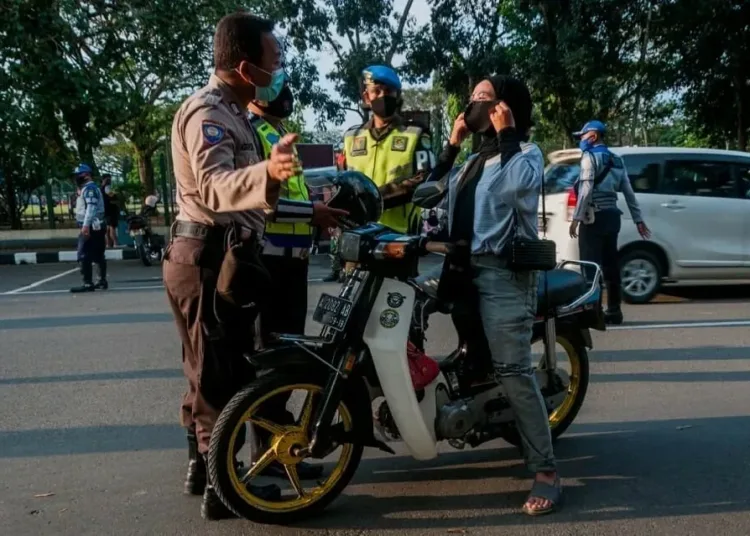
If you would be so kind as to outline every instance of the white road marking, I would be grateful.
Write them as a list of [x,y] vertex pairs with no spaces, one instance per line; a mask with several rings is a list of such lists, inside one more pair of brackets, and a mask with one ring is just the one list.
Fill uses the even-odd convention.
[[21,293],[33,288],[37,287],[46,283],[63,277],[78,271],[78,268],[74,268],[72,269],[53,276],[40,280],[29,285],[5,292],[4,294],[9,295]]
[[[94,291],[97,293],[104,293],[114,291],[148,290],[159,289],[164,289],[163,285],[154,285],[152,286],[132,286],[116,288],[111,287],[105,291]],[[57,289],[55,290],[46,290],[22,292],[13,291],[4,293],[5,294],[39,295],[62,294],[69,294],[71,291],[64,289]]]
[[691,322],[681,322],[654,324],[639,324],[615,326],[608,326],[606,331],[621,331],[632,330],[655,329],[668,329],[691,328],[705,328],[728,327],[741,327],[750,326],[750,320],[729,320],[725,321]]

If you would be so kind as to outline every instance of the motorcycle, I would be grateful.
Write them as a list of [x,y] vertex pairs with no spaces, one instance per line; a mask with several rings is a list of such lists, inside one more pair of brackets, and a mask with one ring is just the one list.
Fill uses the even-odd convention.
[[[208,473],[219,497],[237,515],[259,523],[292,523],[319,513],[343,491],[358,468],[365,446],[395,454],[384,440],[402,440],[415,460],[428,460],[438,456],[438,442],[447,441],[455,447],[476,446],[499,437],[519,446],[520,439],[503,387],[492,378],[490,356],[460,336],[459,348],[440,361],[438,374],[427,386],[414,390],[406,348],[430,312],[450,313],[454,304],[439,301],[433,276],[418,277],[418,259],[430,253],[449,253],[452,246],[422,237],[399,234],[377,223],[343,231],[338,247],[343,261],[355,264],[337,295],[322,294],[312,318],[324,326],[319,336],[279,335],[275,343],[249,358],[260,372],[255,380],[234,396],[221,413],[212,434],[208,456]],[[545,351],[535,373],[546,402],[553,436],[557,438],[571,425],[584,401],[589,379],[588,349],[593,348],[589,328],[604,329],[598,266],[593,264],[594,280],[589,284],[579,272],[565,268],[587,263],[564,262],[541,277],[538,313],[533,332],[533,341],[544,341]],[[255,496],[247,485],[272,463],[282,464],[292,489],[284,491],[279,501],[268,501]],[[270,433],[267,449],[248,470],[240,470],[234,458],[247,422]],[[296,466],[304,460],[337,458],[330,475],[310,483],[301,481]],[[296,391],[306,391],[299,417],[273,420],[268,408],[277,407]],[[571,364],[571,374],[558,367],[556,344],[561,345]]]
[[148,219],[142,214],[132,215],[126,217],[128,234],[133,238],[133,245],[139,258],[144,266],[148,267],[161,261],[164,248],[164,241],[161,236],[152,232]]

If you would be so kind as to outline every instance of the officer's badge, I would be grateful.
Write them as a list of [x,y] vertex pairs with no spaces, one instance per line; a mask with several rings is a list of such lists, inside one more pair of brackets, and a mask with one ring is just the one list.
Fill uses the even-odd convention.
[[396,151],[402,152],[406,151],[408,142],[408,138],[400,136],[397,136],[393,138],[391,150]]
[[427,150],[431,149],[431,140],[429,136],[422,136],[421,139],[421,144],[423,148]]
[[224,127],[218,124],[209,122],[203,122],[202,127],[202,131],[204,139],[209,145],[214,145],[223,139],[226,131]]
[[363,136],[364,137],[355,137],[353,141],[352,148],[351,152],[352,156],[361,156],[367,154],[367,138]]

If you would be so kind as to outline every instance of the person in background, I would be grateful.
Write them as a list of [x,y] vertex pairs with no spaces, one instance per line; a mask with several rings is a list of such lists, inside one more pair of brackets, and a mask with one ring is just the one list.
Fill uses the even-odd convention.
[[[572,134],[580,140],[581,156],[580,175],[575,185],[577,192],[577,203],[569,231],[570,236],[578,239],[581,260],[597,263],[601,266],[607,290],[607,308],[604,321],[610,324],[620,324],[624,321],[621,309],[621,277],[618,259],[618,235],[621,228],[621,210],[617,207],[618,191],[623,193],[634,223],[643,239],[650,239],[650,232],[644,221],[624,164],[621,158],[610,152],[604,141],[606,126],[598,120],[592,120],[585,124],[581,130]],[[587,278],[593,279],[594,271],[586,267]]]
[[362,73],[362,97],[363,107],[372,111],[372,117],[365,123],[349,129],[344,135],[344,152],[346,169],[358,171],[369,177],[378,187],[383,197],[384,211],[379,223],[387,226],[400,233],[419,233],[421,212],[410,202],[415,188],[424,181],[435,164],[435,158],[431,148],[431,135],[417,124],[403,119],[399,114],[402,103],[402,85],[399,76],[390,66],[376,65],[365,68]]
[[103,174],[101,188],[105,209],[105,216],[107,224],[106,239],[106,246],[112,248],[117,247],[117,234],[119,219],[119,213],[120,209],[117,200],[116,195],[111,186],[111,174]]
[[[367,122],[349,129],[344,134],[344,165],[346,169],[358,171],[369,177],[378,187],[383,198],[383,214],[379,222],[401,233],[419,234],[421,225],[421,212],[410,202],[414,189],[425,180],[435,163],[430,134],[417,124],[403,119],[398,113],[403,103],[401,79],[393,68],[382,65],[374,65],[362,70],[362,108],[372,111],[372,116]],[[336,251],[339,236],[331,236],[331,274],[323,280],[329,282],[340,280],[342,267]]]
[[[105,206],[102,191],[94,182],[91,167],[86,164],[81,164],[74,170],[74,177],[78,193],[76,201],[76,220],[80,229],[78,241],[78,260],[80,264],[83,282],[81,286],[71,288],[70,291],[76,293],[93,291],[97,289],[107,290],[108,286],[107,277],[107,265],[105,256],[106,238]],[[98,264],[99,278],[96,284],[93,283],[93,263]]]
[[[271,276],[274,299],[262,309],[260,319],[262,339],[266,344],[272,340],[275,333],[304,335],[307,316],[309,255],[312,244],[312,225],[337,226],[336,216],[345,216],[347,212],[328,207],[322,202],[311,203],[308,189],[303,174],[299,172],[281,185],[278,202],[300,209],[301,214],[293,216],[271,212],[267,218],[263,243],[262,261]],[[249,102],[250,123],[259,136],[263,149],[263,157],[269,159],[273,146],[287,133],[281,121],[292,115],[294,108],[294,96],[286,82],[278,97],[271,102],[256,100]],[[314,479],[320,477],[323,467],[300,462],[296,467],[301,479]],[[284,466],[274,461],[260,473],[267,476],[286,477]],[[254,428],[260,444],[268,449],[269,434],[265,430]],[[285,406],[287,402],[278,397],[273,411],[287,413],[289,418],[294,419]],[[257,448],[255,454],[260,455],[263,451]]]
[[143,207],[142,208],[141,215],[145,217],[150,217],[156,214],[156,207],[159,202],[160,198],[159,194],[156,190],[149,195],[145,198]]

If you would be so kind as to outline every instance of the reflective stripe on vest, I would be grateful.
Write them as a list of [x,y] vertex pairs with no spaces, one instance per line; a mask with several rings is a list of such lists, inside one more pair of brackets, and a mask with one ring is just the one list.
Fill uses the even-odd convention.
[[[347,169],[361,172],[370,178],[379,187],[398,179],[409,178],[414,175],[414,154],[423,129],[413,126],[395,127],[383,140],[375,141],[368,128],[353,129],[344,134],[344,147]],[[395,207],[385,211],[378,222],[399,232],[406,233],[414,227],[416,210],[410,202],[404,206]]]
[[[265,238],[276,247],[287,248],[305,248],[312,246],[312,227],[306,223],[278,223],[267,220],[265,228]],[[292,200],[299,200],[306,201],[310,199],[303,175],[296,175],[281,184],[280,197]],[[272,146],[280,140],[280,134],[271,124],[257,116],[253,121],[262,143],[265,159],[270,157]]]

